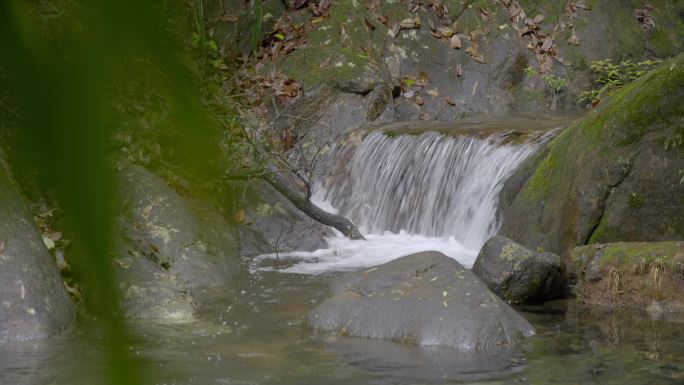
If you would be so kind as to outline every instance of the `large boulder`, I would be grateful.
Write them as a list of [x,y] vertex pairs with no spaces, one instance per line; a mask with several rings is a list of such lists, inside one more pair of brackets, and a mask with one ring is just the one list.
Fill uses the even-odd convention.
[[565,270],[560,257],[556,254],[534,252],[515,242],[502,236],[495,236],[487,241],[482,248],[471,270],[476,275],[497,295],[506,301],[516,303],[545,301],[562,297],[566,290]]
[[539,248],[563,255],[576,245],[622,241],[659,241],[684,239],[684,184],[681,179],[684,168],[684,112],[684,54],[664,63],[655,70],[620,90],[604,101],[593,111],[567,129],[521,166],[514,176],[508,180],[502,192],[500,209],[503,215],[501,234],[535,249]]
[[68,295],[62,280],[14,179],[0,151],[0,343],[29,340],[47,337],[66,328],[74,318],[74,307]]
[[115,266],[122,294],[122,309],[127,317],[183,321],[193,319],[193,313],[200,300],[203,290],[228,284],[230,280],[239,270],[240,262],[236,243],[233,239],[232,231],[217,212],[179,194],[164,183],[162,179],[142,167],[133,165],[123,165],[121,170],[122,210],[119,220],[121,235],[118,240]]
[[379,338],[422,345],[446,345],[462,351],[484,351],[513,345],[521,339],[534,334],[534,328],[508,305],[494,294],[473,274],[454,260],[438,252],[432,251],[410,255],[367,270],[344,274],[331,284],[332,296],[312,310],[309,316],[309,323],[314,329],[351,336]]
[[648,312],[652,316],[658,318],[673,313],[684,314],[684,242],[647,242],[599,244],[577,247],[572,250],[571,257],[577,280],[576,291],[578,302],[610,311],[617,311],[627,308]]
[[[684,3],[672,0],[652,0],[646,13],[656,22],[644,26],[634,14],[638,4],[628,5],[620,0],[605,0],[579,6],[551,1],[492,2],[487,0],[437,2],[418,7],[407,1],[383,0],[369,4],[359,1],[334,1],[320,16],[313,13],[314,6],[288,12],[281,2],[264,0],[260,10],[250,1],[246,7],[234,1],[213,2],[215,38],[221,40],[224,48],[242,47],[243,51],[251,51],[253,38],[272,33],[264,42],[264,55],[274,54],[273,61],[262,67],[262,73],[280,73],[304,86],[303,91],[293,105],[284,104],[274,109],[266,121],[276,120],[275,126],[312,136],[324,126],[327,133],[342,131],[376,120],[414,120],[421,119],[450,121],[472,113],[548,110],[552,105],[570,109],[576,108],[577,95],[591,86],[591,61],[609,59],[617,62],[628,58],[635,61],[675,55],[684,48],[684,23],[681,18]],[[555,91],[545,74],[567,80],[566,85]],[[454,32],[460,37],[461,49],[452,49],[449,37]],[[257,12],[264,16],[260,31],[253,27]],[[272,107],[272,92],[264,100],[263,106]],[[540,49],[545,39],[551,39],[552,46]],[[285,46],[292,46],[285,55],[278,52]],[[403,97],[398,97],[398,88],[403,88]],[[394,25],[404,25],[399,31],[394,30]]]

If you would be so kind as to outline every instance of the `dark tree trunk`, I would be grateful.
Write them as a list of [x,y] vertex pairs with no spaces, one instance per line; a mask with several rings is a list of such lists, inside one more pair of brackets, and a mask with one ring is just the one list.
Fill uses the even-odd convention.
[[322,210],[303,195],[290,186],[289,182],[278,172],[266,172],[259,177],[264,180],[277,190],[290,201],[299,209],[315,220],[323,224],[334,228],[338,230],[347,237],[353,240],[366,240],[363,236],[352,222],[348,218]]
[[352,240],[365,240],[365,238],[351,221],[346,217],[331,213],[323,210],[314,204],[303,194],[296,190],[282,174],[280,171],[265,171],[267,172],[257,173],[250,176],[236,175],[228,175],[228,179],[239,179],[258,178],[263,180],[268,183],[294,204],[297,208],[316,221],[327,226],[333,227]]

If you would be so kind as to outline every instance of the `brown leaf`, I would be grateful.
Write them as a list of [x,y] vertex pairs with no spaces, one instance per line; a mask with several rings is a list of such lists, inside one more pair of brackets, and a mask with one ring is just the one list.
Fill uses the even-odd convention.
[[572,32],[571,36],[568,38],[567,43],[573,45],[578,45],[580,44],[580,40],[578,36],[576,34],[575,29],[573,29]]
[[456,73],[457,77],[461,77],[463,73],[462,69],[462,65],[461,64],[457,64],[456,69]]
[[449,105],[454,106],[456,105],[456,101],[450,96],[447,96],[446,99],[446,101]]
[[415,99],[415,103],[420,106],[424,105],[424,101],[420,96],[416,96]]
[[452,28],[448,27],[441,27],[437,29],[437,30],[441,36],[448,38],[453,36],[455,32]]
[[509,16],[511,20],[515,18],[517,16],[522,12],[522,8],[518,2],[519,1],[511,1],[509,6],[508,7]]
[[537,14],[533,20],[535,24],[539,24],[543,22],[545,19],[545,17],[543,15],[539,14],[538,15]]
[[243,209],[240,209],[236,212],[235,217],[235,222],[238,223],[243,223],[245,219],[245,213]]
[[544,38],[542,45],[540,49],[541,52],[547,52],[552,48],[553,44],[553,40],[551,37],[548,37]]
[[324,68],[329,66],[331,62],[331,54],[330,56],[319,64],[319,68]]
[[454,34],[451,38],[450,40],[450,44],[451,48],[456,49],[460,49],[462,45],[462,43],[460,37],[456,34]]
[[398,25],[399,25],[400,29],[411,29],[418,28],[421,26],[421,22],[420,18],[417,16],[414,18],[407,18],[401,21]]
[[239,19],[240,18],[236,15],[227,13],[221,16],[220,16],[218,20],[221,21],[229,23],[233,23],[238,21]]

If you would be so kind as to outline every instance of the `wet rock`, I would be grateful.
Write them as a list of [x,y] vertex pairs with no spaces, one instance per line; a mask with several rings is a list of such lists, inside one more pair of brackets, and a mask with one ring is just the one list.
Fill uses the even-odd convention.
[[327,247],[325,237],[334,236],[332,230],[308,217],[267,183],[259,181],[252,181],[246,186],[237,182],[233,187],[239,191],[246,191],[241,195],[245,198],[239,201],[239,210],[244,211],[244,217],[239,221],[238,226],[240,241],[240,253],[244,256],[253,256],[261,254],[282,253],[293,251],[312,251]]
[[500,209],[503,216],[501,234],[523,244],[565,255],[575,246],[599,242],[684,240],[684,185],[681,180],[684,167],[684,146],[679,138],[684,137],[684,108],[679,101],[684,97],[684,55],[679,55],[606,99],[593,111],[573,124],[551,142],[537,155],[528,159],[506,183],[502,192]]
[[185,321],[192,319],[195,307],[200,304],[202,290],[228,284],[239,268],[239,254],[231,230],[216,211],[211,208],[203,208],[200,203],[181,196],[165,184],[162,179],[140,166],[124,165],[121,171],[123,212],[119,221],[121,232],[117,247],[118,253],[114,263],[122,292],[122,309],[127,317]]
[[576,290],[577,299],[580,303],[610,311],[617,311],[627,308],[643,312],[656,319],[665,318],[675,313],[681,316],[684,312],[684,242],[634,242],[636,243],[625,242],[621,243],[597,244],[573,248],[571,258],[577,281]]
[[495,236],[487,241],[482,248],[471,270],[476,275],[485,282],[490,289],[504,300],[516,303],[544,301],[562,297],[566,289],[566,283],[564,270],[561,259],[558,255],[550,253],[536,253],[513,241],[502,236]]
[[0,244],[0,343],[31,340],[48,337],[65,329],[74,319],[74,308],[52,258],[47,249],[14,179],[0,152]]
[[464,351],[484,351],[513,345],[521,339],[534,334],[534,329],[524,318],[490,291],[477,277],[454,260],[438,252],[431,251],[410,255],[367,270],[344,274],[331,284],[332,296],[316,307],[309,315],[309,325],[318,330],[339,333],[343,335],[386,339],[423,345],[445,345]]

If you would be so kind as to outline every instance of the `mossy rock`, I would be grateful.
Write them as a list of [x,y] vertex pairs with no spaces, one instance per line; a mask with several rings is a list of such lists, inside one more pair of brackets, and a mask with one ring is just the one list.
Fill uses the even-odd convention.
[[646,311],[656,316],[668,313],[684,313],[684,242],[673,241],[650,243],[642,242],[628,243],[597,244],[579,247],[572,250],[571,259],[577,281],[576,292],[578,301],[584,304],[601,307],[611,310],[617,310],[627,307]]
[[684,157],[680,138],[684,132],[684,104],[680,103],[684,95],[684,55],[679,55],[603,101],[599,107],[574,123],[546,146],[541,155],[533,157],[507,183],[502,194],[504,219],[501,233],[529,247],[543,249],[562,254],[574,246],[597,242],[684,240],[684,186],[681,182],[681,172],[684,168]]

